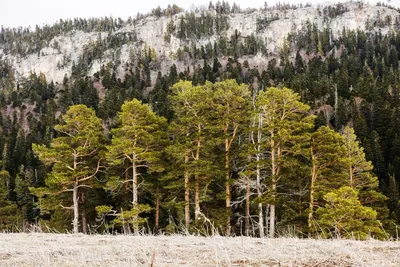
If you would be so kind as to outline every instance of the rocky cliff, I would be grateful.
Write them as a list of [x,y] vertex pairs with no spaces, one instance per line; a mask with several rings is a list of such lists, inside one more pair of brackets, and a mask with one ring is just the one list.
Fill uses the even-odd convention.
[[[339,37],[344,29],[352,30],[379,31],[383,34],[388,33],[396,24],[400,15],[397,10],[382,6],[373,6],[359,2],[355,3],[350,2],[344,4],[329,6],[324,5],[301,7],[291,9],[247,10],[226,15],[229,27],[218,34],[214,31],[212,35],[183,39],[178,37],[179,23],[186,13],[182,12],[171,16],[147,16],[141,19],[135,20],[114,31],[106,31],[86,32],[75,30],[54,37],[46,46],[41,48],[39,53],[32,53],[27,55],[13,54],[4,51],[4,45],[0,47],[0,57],[15,68],[15,77],[26,77],[32,72],[42,72],[47,77],[47,81],[61,82],[65,75],[70,76],[74,64],[78,63],[84,53],[99,40],[115,35],[123,36],[129,34],[136,37],[134,39],[114,48],[103,48],[102,58],[94,58],[90,62],[87,74],[92,75],[98,71],[102,65],[116,59],[120,60],[119,75],[123,79],[124,63],[131,61],[144,48],[151,47],[155,52],[159,63],[156,68],[152,69],[152,78],[159,71],[166,72],[174,62],[180,71],[187,66],[188,62],[177,61],[176,56],[177,50],[185,45],[195,45],[199,47],[214,43],[218,38],[231,36],[239,33],[243,40],[252,35],[263,41],[267,54],[259,52],[250,59],[250,64],[265,64],[269,57],[279,52],[289,34],[294,34],[303,31],[307,24],[317,25],[319,30],[329,28],[335,38]],[[205,10],[198,10],[193,14],[197,17],[206,15],[217,16],[217,11],[210,9]],[[170,24],[174,24],[175,29],[170,34],[169,41],[165,38]]]

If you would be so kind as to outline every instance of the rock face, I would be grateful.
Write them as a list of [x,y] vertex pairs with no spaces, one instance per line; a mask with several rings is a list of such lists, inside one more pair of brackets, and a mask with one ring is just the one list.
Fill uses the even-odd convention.
[[[238,30],[243,38],[252,34],[264,40],[268,52],[273,54],[278,52],[288,34],[299,32],[304,28],[307,21],[318,26],[319,29],[330,28],[334,36],[338,37],[344,29],[354,30],[358,29],[370,31],[381,31],[383,35],[388,32],[395,26],[395,22],[399,17],[399,12],[390,8],[350,2],[342,5],[343,11],[334,16],[328,16],[326,10],[331,6],[314,6],[282,11],[277,10],[267,11],[260,10],[249,13],[237,13],[228,15],[229,29],[222,33],[229,38]],[[41,49],[40,53],[29,55],[23,58],[17,55],[7,55],[0,46],[0,55],[10,63],[14,68],[17,76],[27,77],[31,72],[43,73],[47,76],[47,81],[62,82],[64,75],[70,75],[73,63],[77,63],[87,45],[96,41],[99,36],[98,32],[85,33],[80,31],[73,31],[66,35],[59,35],[52,40],[49,46]],[[121,63],[129,62],[131,50],[144,44],[155,49],[157,56],[161,56],[163,60],[160,64],[160,70],[164,72],[168,71],[170,65],[177,62],[172,56],[184,43],[173,35],[169,43],[164,42],[164,36],[167,30],[168,23],[173,19],[177,25],[182,12],[171,17],[164,17],[158,18],[150,16],[122,28],[109,34],[136,33],[137,41],[117,48]],[[88,75],[92,75],[100,69],[101,65],[113,60],[116,53],[115,49],[110,49],[105,52],[101,62],[98,58],[92,62]],[[213,43],[219,36],[214,35],[207,38],[192,40],[198,46],[204,45],[210,42]],[[257,28],[257,22],[268,20],[268,25],[261,30]],[[101,32],[101,38],[106,38],[109,32]],[[121,64],[119,74],[123,78],[123,64]],[[180,62],[177,69],[183,69],[184,65]],[[214,14],[216,11],[206,11]],[[257,55],[258,61],[262,55]],[[195,14],[200,17],[200,12]]]

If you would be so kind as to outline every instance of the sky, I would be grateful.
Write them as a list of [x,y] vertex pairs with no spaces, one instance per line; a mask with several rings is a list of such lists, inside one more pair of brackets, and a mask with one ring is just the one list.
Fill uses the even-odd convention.
[[[146,0],[142,1],[128,0],[34,0],[0,0],[0,25],[7,27],[26,27],[30,26],[33,28],[37,25],[41,26],[44,24],[52,24],[60,19],[73,18],[79,17],[83,18],[111,16],[125,19],[130,16],[135,17],[137,13],[146,13],[159,6],[164,8],[171,4],[175,4],[189,11],[194,6],[208,5],[211,0]],[[254,7],[258,8],[264,5],[265,0],[234,0],[241,8]],[[309,3],[313,4],[322,2],[317,0],[267,0],[268,5],[272,5],[277,2],[304,3]],[[381,0],[394,6],[400,6],[400,0]],[[336,0],[329,0],[328,2],[341,2]],[[375,2],[378,0],[368,0],[367,2]],[[233,1],[228,0],[227,2],[233,3]]]

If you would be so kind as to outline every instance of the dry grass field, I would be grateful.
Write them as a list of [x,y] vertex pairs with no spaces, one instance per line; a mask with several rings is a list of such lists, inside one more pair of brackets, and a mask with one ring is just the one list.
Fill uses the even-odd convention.
[[155,266],[285,266],[380,266],[385,267],[400,266],[400,242],[383,242],[374,240],[364,241],[340,240],[318,240],[285,238],[271,239],[262,239],[242,237],[227,238],[218,236],[212,237],[180,236],[145,236],[79,235],[45,234],[36,233],[28,234],[21,233],[19,234],[0,234],[0,266]]

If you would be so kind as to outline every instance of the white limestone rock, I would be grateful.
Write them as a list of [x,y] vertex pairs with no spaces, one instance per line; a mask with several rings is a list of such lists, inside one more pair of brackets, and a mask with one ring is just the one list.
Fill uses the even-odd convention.
[[[317,25],[319,29],[329,27],[336,38],[342,33],[344,27],[351,30],[359,29],[364,30],[368,21],[372,25],[378,20],[384,20],[389,15],[392,19],[392,25],[384,28],[373,28],[374,32],[380,30],[384,35],[392,29],[395,18],[399,18],[399,13],[395,10],[380,6],[373,6],[365,4],[361,7],[356,3],[348,3],[344,4],[348,11],[335,18],[324,21],[323,12],[324,5],[284,11],[273,11],[269,12],[257,11],[248,14],[242,13],[229,15],[229,29],[223,34],[229,38],[237,29],[243,38],[252,34],[261,38],[266,42],[267,50],[273,54],[278,52],[289,33],[300,31],[307,20]],[[51,40],[49,46],[42,49],[39,54],[32,54],[24,58],[4,54],[0,47],[0,56],[11,62],[18,76],[28,76],[31,72],[44,73],[48,81],[62,82],[65,74],[70,75],[73,60],[76,64],[83,52],[84,47],[91,42],[97,42],[98,32],[87,33],[79,31],[75,31],[65,35],[60,35]],[[183,47],[181,40],[172,36],[169,45],[164,42],[164,35],[171,18],[167,17],[158,18],[154,17],[148,17],[133,24],[129,25],[111,34],[135,32],[140,43],[154,48],[158,57],[162,57],[161,70],[164,73],[168,72],[170,67],[173,63],[177,64],[178,72],[189,67],[169,56],[176,54],[177,49]],[[140,53],[140,44],[130,44],[121,46],[118,52],[122,64],[117,71],[120,78],[124,78],[124,65],[131,60],[131,53]],[[101,69],[102,65],[114,59],[117,53],[113,49],[109,49],[104,54],[101,62],[96,58],[87,74],[92,75]],[[262,32],[257,33],[257,19],[270,18],[277,15],[279,19],[271,22]],[[219,36],[212,36],[208,38],[204,38],[195,41],[198,47],[217,40]],[[257,58],[249,58],[250,63],[262,64],[263,60],[259,54]],[[175,26],[179,26],[179,18],[183,13],[173,16]],[[101,38],[107,38],[108,33],[102,32]],[[152,76],[156,76],[156,71],[153,70]]]

